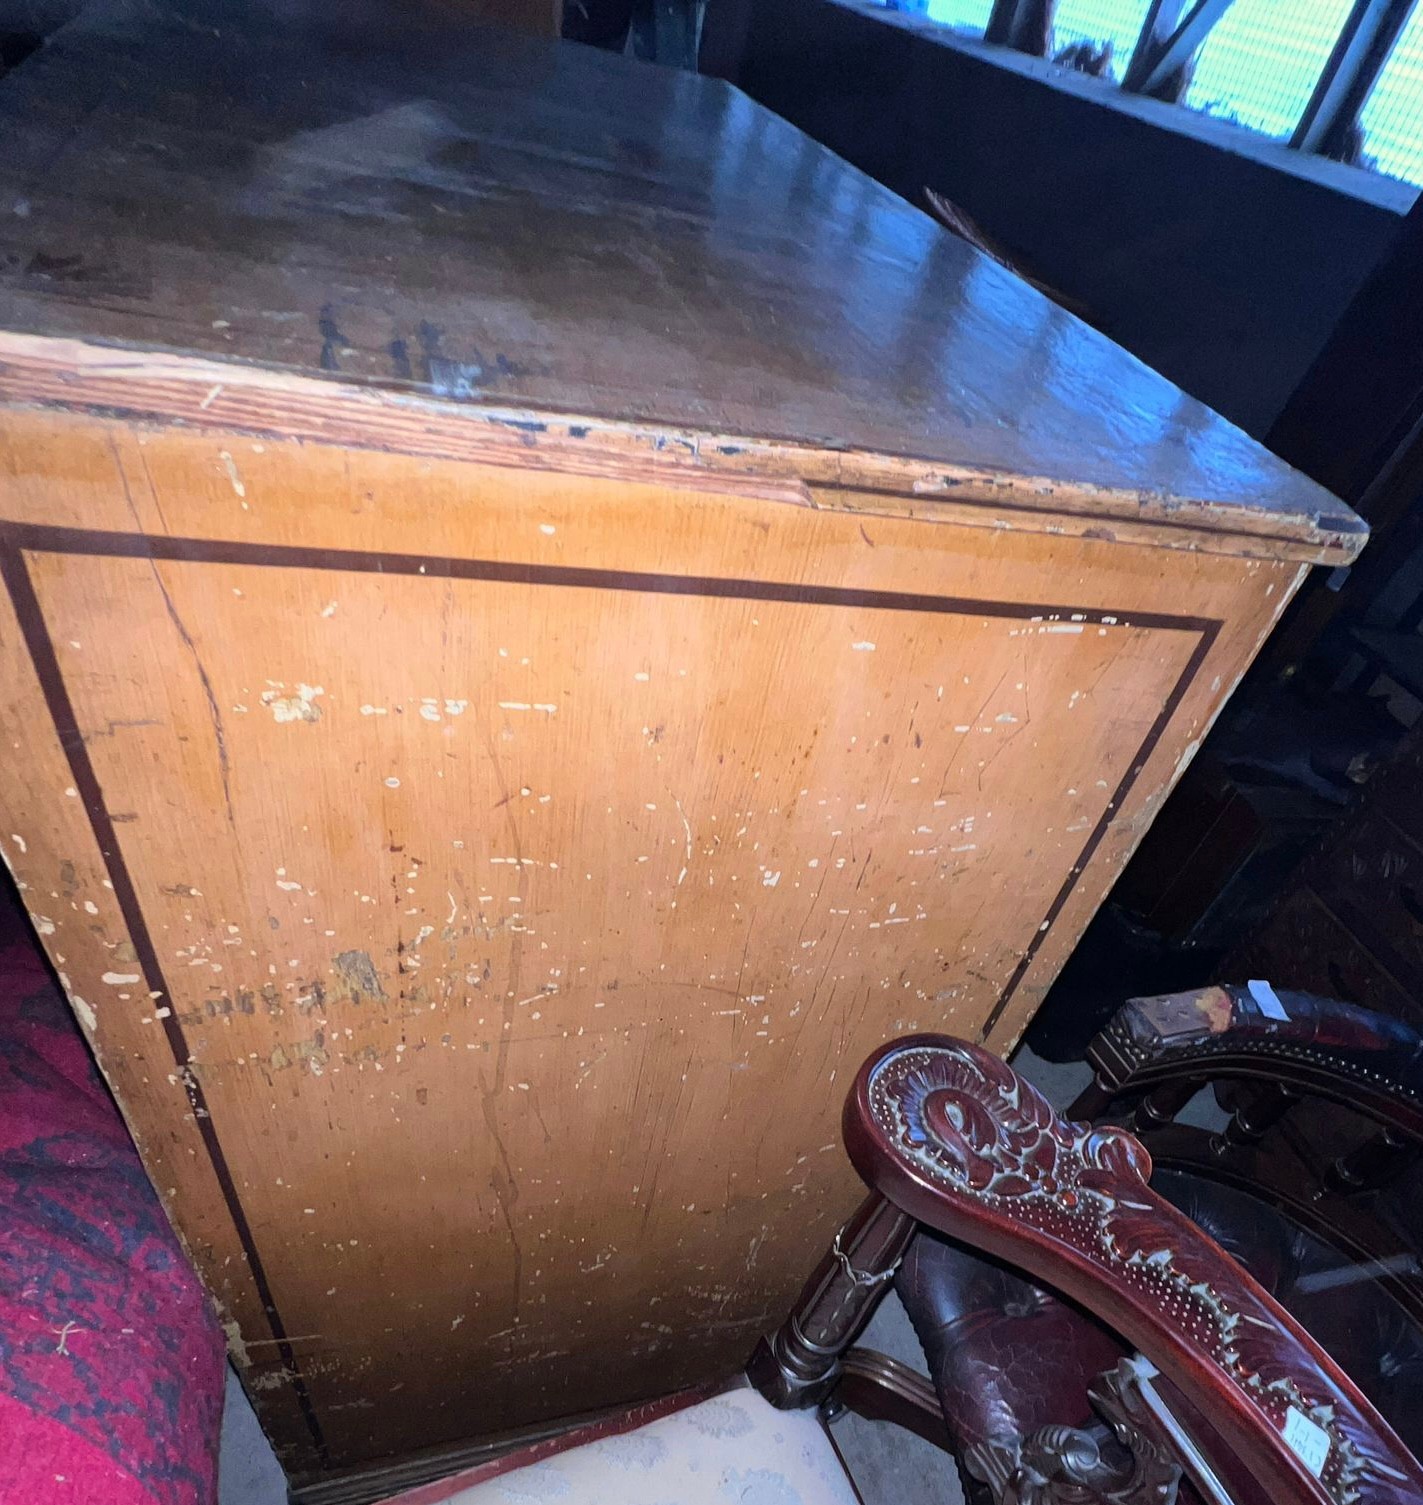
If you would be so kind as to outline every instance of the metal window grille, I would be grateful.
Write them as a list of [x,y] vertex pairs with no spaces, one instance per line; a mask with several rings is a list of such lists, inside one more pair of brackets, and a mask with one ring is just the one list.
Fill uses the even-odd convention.
[[1359,116],[1364,164],[1388,175],[1423,187],[1423,7],[1412,13]]
[[870,0],[888,9],[924,15],[929,19],[954,29],[982,37],[992,9],[993,0]]
[[982,36],[991,13],[993,0],[928,0],[927,13],[930,18],[959,30]]
[[1044,9],[1052,17],[1045,55],[1058,64],[1228,120],[1298,148],[1366,166],[1423,187],[1423,0],[868,0],[886,8],[920,14],[945,26],[1029,53],[1044,52]]
[[1120,83],[1141,32],[1150,0],[1058,0],[1053,17],[1052,56],[1084,71],[1094,71],[1100,76]]
[[1191,108],[1231,120],[1272,137],[1288,137],[1295,130],[1352,7],[1353,0],[1234,0],[1204,41],[1196,56],[1184,102]]

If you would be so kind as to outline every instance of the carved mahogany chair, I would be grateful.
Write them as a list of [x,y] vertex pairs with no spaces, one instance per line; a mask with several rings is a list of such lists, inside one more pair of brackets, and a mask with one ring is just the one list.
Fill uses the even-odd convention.
[[[1087,1048],[1096,1080],[1067,1110],[1070,1116],[1129,1125],[1151,1152],[1157,1189],[1229,1250],[1324,1344],[1415,1451],[1423,1450],[1423,1292],[1415,1236],[1392,1212],[1409,1207],[1423,1144],[1423,1038],[1407,1024],[1353,1005],[1256,983],[1129,1000]],[[1229,1118],[1210,1129],[1178,1118],[1202,1088],[1209,1088]]]
[[[1423,1499],[1423,1468],[1341,1368],[1229,1254],[1149,1185],[1150,1156],[1126,1130],[1067,1122],[996,1056],[961,1040],[918,1035],[884,1046],[861,1068],[844,1111],[845,1144],[872,1193],[837,1236],[786,1322],[759,1345],[741,1382],[719,1394],[676,1397],[398,1497],[403,1505],[560,1501],[560,1505],[775,1501],[777,1505],[850,1505],[855,1496],[818,1421],[844,1405],[901,1421],[956,1453],[969,1494],[1007,1505],[1141,1505],[1191,1499],[1241,1504],[1396,1505]],[[932,1380],[850,1345],[892,1282],[897,1282],[924,1343]]]
[[[1069,1117],[1125,1123],[1150,1146],[1155,1165],[1248,1191],[1351,1257],[1403,1270],[1413,1263],[1399,1235],[1362,1211],[1376,1193],[1409,1172],[1423,1159],[1423,1036],[1398,1020],[1346,1003],[1256,983],[1129,1000],[1087,1047],[1096,1080],[1068,1109]],[[1336,1105],[1327,1118],[1329,1156],[1311,1165],[1308,1147],[1287,1133],[1288,1119],[1322,1104]],[[1231,1116],[1218,1133],[1176,1121],[1188,1101],[1209,1086]],[[1423,1290],[1416,1279],[1394,1282],[1394,1289],[1423,1321]]]

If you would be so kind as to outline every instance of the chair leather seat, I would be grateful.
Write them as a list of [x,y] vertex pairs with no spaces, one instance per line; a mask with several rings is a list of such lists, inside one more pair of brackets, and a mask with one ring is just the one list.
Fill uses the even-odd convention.
[[960,1452],[964,1446],[992,1438],[1022,1436],[1048,1424],[1082,1425],[1092,1417],[1086,1388],[1099,1373],[1113,1366],[1126,1350],[1111,1332],[1079,1308],[1033,1286],[1021,1276],[924,1228],[913,1237],[896,1278],[896,1287],[919,1338],[947,1420]]
[[[1130,1349],[1087,1312],[979,1255],[922,1228],[909,1245],[895,1285],[918,1335],[957,1449],[993,1437],[1021,1437],[1051,1422],[1079,1427],[1093,1418],[1086,1388]],[[1416,1455],[1423,1455],[1423,1335],[1385,1290],[1352,1270],[1349,1260],[1251,1194],[1186,1173],[1160,1171],[1152,1179],[1153,1186],[1232,1254],[1290,1311],[1345,1370]]]

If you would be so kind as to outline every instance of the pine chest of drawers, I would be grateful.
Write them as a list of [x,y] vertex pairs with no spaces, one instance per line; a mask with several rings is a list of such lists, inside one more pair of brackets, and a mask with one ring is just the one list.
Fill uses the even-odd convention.
[[1182,767],[1310,564],[1351,559],[1364,533],[1351,513],[1100,336],[725,85],[432,20],[361,18],[283,32],[272,19],[132,28],[92,11],[0,84],[0,652],[7,773],[0,785],[0,845],[172,1216],[226,1316],[234,1355],[288,1467],[301,1478],[647,1396],[732,1371],[783,1310],[857,1188],[838,1144],[839,1105],[853,1067],[886,1036],[925,1027],[1010,1047]]

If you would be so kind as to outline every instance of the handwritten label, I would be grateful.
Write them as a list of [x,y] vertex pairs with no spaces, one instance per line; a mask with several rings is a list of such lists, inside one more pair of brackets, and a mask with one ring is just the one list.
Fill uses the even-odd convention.
[[1267,1017],[1278,1021],[1289,1022],[1289,1016],[1269,982],[1257,979],[1249,981],[1247,985],[1252,998],[1262,1013]]
[[1326,1431],[1294,1407],[1290,1406],[1287,1412],[1283,1432],[1284,1442],[1314,1476],[1320,1476],[1327,1460],[1330,1448],[1330,1441]]

